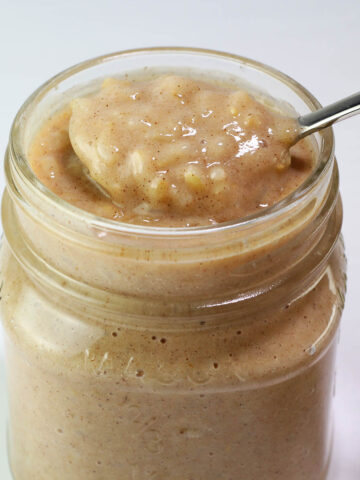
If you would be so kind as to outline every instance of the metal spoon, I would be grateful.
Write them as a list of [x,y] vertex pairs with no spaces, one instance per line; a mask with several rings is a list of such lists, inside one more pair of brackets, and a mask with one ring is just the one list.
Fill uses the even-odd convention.
[[360,110],[360,92],[358,92],[337,102],[311,113],[298,117],[299,130],[296,142],[302,138],[310,134],[327,127],[338,121],[357,114]]
[[[292,144],[294,144],[306,136],[330,126],[336,122],[354,115],[360,111],[360,92],[359,92],[352,95],[318,110],[298,117],[298,125],[297,134]],[[104,194],[109,197],[111,197],[102,186],[95,180],[91,176],[88,168],[84,167],[83,170],[86,177]]]

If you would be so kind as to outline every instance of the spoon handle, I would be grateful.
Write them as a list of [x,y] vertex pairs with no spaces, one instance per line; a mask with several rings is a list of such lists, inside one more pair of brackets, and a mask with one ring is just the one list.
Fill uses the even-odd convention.
[[314,132],[329,126],[338,121],[354,115],[360,111],[360,92],[358,92],[337,102],[313,112],[299,117],[298,120],[300,126],[299,139]]

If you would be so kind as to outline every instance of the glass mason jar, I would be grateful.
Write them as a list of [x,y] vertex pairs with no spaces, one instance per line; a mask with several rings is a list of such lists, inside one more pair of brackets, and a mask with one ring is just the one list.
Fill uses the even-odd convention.
[[1,250],[2,290],[1,310],[5,334],[10,415],[9,428],[9,457],[15,480],[98,480],[102,479],[151,480],[315,480],[325,479],[331,451],[331,405],[334,388],[334,360],[345,289],[345,261],[341,236],[342,209],[338,189],[338,172],[333,153],[333,134],[330,128],[314,136],[318,149],[317,167],[308,180],[292,194],[274,206],[239,221],[197,228],[159,228],[122,224],[87,213],[61,200],[37,180],[25,157],[31,137],[44,119],[72,96],[96,89],[101,78],[137,69],[200,69],[213,75],[231,75],[288,103],[302,115],[319,107],[319,103],[298,83],[269,67],[241,57],[204,50],[161,48],[119,53],[88,61],[65,71],[45,84],[26,101],[15,120],[5,161],[7,184],[2,206],[4,239]]

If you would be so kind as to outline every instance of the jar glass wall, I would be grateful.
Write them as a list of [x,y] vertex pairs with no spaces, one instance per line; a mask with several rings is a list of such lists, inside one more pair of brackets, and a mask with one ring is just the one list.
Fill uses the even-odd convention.
[[125,480],[228,480],[236,478],[306,480],[325,478],[331,443],[331,402],[334,383],[334,361],[339,320],[343,306],[345,261],[340,233],[342,214],[331,130],[315,136],[318,147],[317,166],[309,179],[294,193],[269,209],[240,221],[208,227],[170,229],[127,225],[96,217],[62,201],[38,182],[25,157],[30,140],[44,119],[72,96],[96,89],[103,77],[143,68],[201,70],[211,75],[239,77],[255,89],[266,91],[303,114],[319,107],[315,99],[294,81],[268,67],[246,59],[214,52],[186,49],[151,49],[111,55],[75,66],[46,83],[24,104],[14,123],[6,159],[7,186],[3,201],[4,240],[1,251],[3,289],[1,305],[6,337],[7,367],[10,405],[9,444],[10,460],[15,479],[84,479],[121,478]]

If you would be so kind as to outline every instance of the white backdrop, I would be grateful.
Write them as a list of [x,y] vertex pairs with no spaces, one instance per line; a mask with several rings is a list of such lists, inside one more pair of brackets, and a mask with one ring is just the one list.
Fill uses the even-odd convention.
[[[262,0],[255,1],[229,0],[150,0],[60,0],[0,0],[0,80],[0,150],[5,151],[10,124],[18,108],[30,93],[44,81],[61,70],[84,59],[113,51],[144,46],[173,45],[195,46],[228,51],[253,58],[278,68],[298,80],[325,104],[360,90],[360,0],[304,0],[300,1]],[[349,266],[348,274],[349,282],[338,361],[337,388],[335,407],[336,422],[334,451],[329,480],[360,480],[360,273],[360,116],[335,126],[337,156],[340,166],[342,191],[345,211],[344,230]],[[3,373],[3,352],[0,332],[0,480],[10,480],[5,457],[5,423],[4,416],[5,396]],[[4,178],[1,172],[0,187],[3,188]]]

